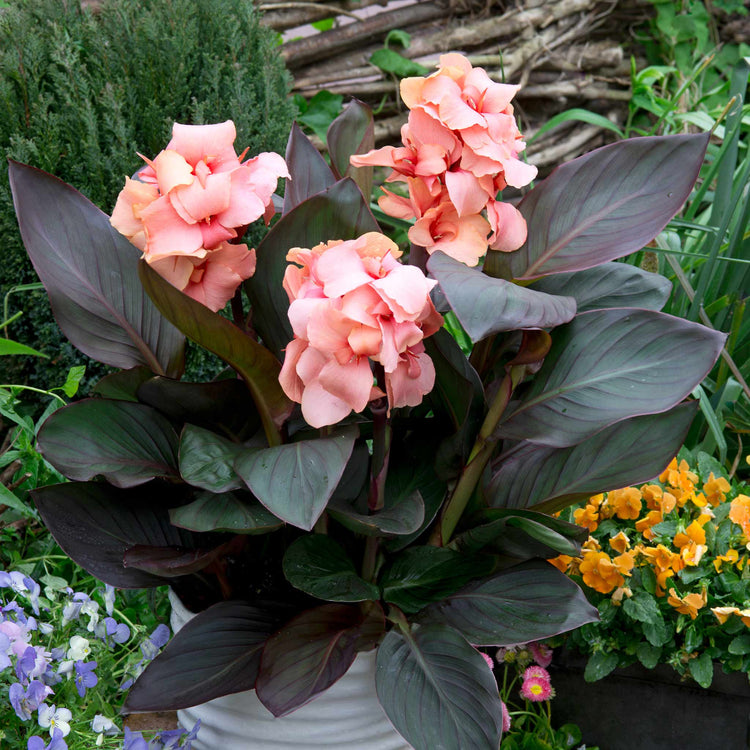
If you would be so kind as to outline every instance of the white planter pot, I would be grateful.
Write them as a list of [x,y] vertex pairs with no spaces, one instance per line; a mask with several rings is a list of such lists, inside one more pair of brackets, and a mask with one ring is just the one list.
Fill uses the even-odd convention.
[[[275,718],[259,701],[254,690],[225,696],[197,706],[177,711],[180,724],[190,730],[199,718],[201,723],[197,741],[193,745],[194,750],[389,750],[411,750],[409,746],[391,725],[377,699],[375,686],[376,651],[359,653],[348,672],[331,687],[312,701],[285,717]],[[176,633],[193,615],[170,590],[172,630]]]

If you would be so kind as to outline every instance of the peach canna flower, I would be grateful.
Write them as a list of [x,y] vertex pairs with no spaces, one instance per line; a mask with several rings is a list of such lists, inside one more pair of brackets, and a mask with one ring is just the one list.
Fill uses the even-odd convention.
[[[281,385],[289,398],[301,404],[304,418],[311,426],[320,427],[336,423],[353,411],[362,412],[370,400],[387,395],[390,408],[418,405],[434,385],[435,371],[421,341],[441,328],[442,319],[430,300],[429,293],[436,282],[428,279],[416,267],[403,265],[397,259],[400,254],[396,244],[382,234],[373,232],[349,241],[333,240],[310,249],[292,248],[286,258],[293,263],[285,271],[284,286],[290,300],[289,317],[296,338],[288,345],[280,377]],[[386,394],[375,385],[370,360],[382,366]]]
[[127,179],[112,213],[111,224],[143,252],[144,259],[175,286],[214,310],[221,309],[233,295],[238,285],[255,271],[255,253],[243,244],[232,244],[250,223],[262,217],[269,219],[273,212],[272,196],[279,178],[289,176],[283,158],[276,153],[264,153],[243,162],[234,149],[235,127],[231,120],[220,124],[194,126],[175,123],[172,138],[165,149],[152,160],[143,157],[147,164],[139,171],[137,180]]
[[496,200],[497,194],[509,185],[519,187],[527,185],[536,175],[536,168],[526,164],[518,158],[525,146],[517,127],[510,102],[518,87],[493,82],[482,68],[473,68],[465,57],[454,53],[441,56],[438,71],[430,76],[403,79],[401,86],[402,99],[410,110],[408,121],[402,128],[402,147],[389,146],[351,157],[353,166],[376,165],[390,167],[393,171],[386,182],[406,182],[408,197],[385,190],[378,202],[382,210],[392,216],[417,220],[409,235],[410,241],[432,253],[439,250],[471,266],[476,265],[489,248],[504,252],[514,251],[524,243],[527,233],[526,221],[513,205]]

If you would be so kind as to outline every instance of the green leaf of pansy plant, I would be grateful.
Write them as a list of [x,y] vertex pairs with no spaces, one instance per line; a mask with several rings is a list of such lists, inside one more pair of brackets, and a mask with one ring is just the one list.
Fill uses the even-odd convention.
[[161,316],[143,288],[138,276],[139,251],[122,235],[110,225],[109,217],[72,187],[46,172],[11,160],[9,166],[9,178],[22,238],[35,269],[47,291],[57,323],[73,345],[86,355],[106,364],[125,369],[144,364],[155,373],[180,376],[184,364],[184,336],[173,324]]
[[301,537],[291,544],[284,556],[282,566],[285,577],[296,588],[319,599],[341,602],[355,602],[380,599],[380,594],[377,586],[362,579],[356,572],[354,564],[338,543],[326,535],[313,534]]
[[592,311],[580,314],[570,323],[554,330],[552,347],[531,386],[504,416],[496,432],[496,437],[517,439],[557,447],[576,445],[605,428],[630,417],[664,412],[679,404],[710,371],[722,348],[725,334],[685,320],[654,311],[625,308]]
[[294,526],[310,531],[324,510],[339,482],[351,455],[356,437],[356,431],[346,429],[333,436],[314,440],[309,440],[258,450],[249,450],[240,454],[236,459],[234,465],[235,470],[258,500],[277,517]]
[[574,298],[550,295],[520,286],[509,281],[491,277],[440,252],[436,252],[429,258],[427,267],[437,280],[451,307],[474,343],[494,333],[529,328],[551,328],[570,321],[576,315],[576,304]]
[[231,366],[245,380],[260,415],[267,438],[272,445],[280,442],[278,427],[291,413],[292,404],[284,393],[278,380],[281,364],[268,349],[252,339],[230,321],[189,297],[170,284],[149,267],[145,261],[141,261],[139,267],[140,276],[144,287],[162,314],[173,323],[192,340],[218,356]]
[[526,195],[518,206],[528,225],[527,242],[510,258],[515,279],[532,279],[551,274],[587,269],[629,254],[644,247],[663,229],[684,203],[698,175],[709,140],[709,133],[697,135],[679,135],[632,138],[597,149],[562,165]]

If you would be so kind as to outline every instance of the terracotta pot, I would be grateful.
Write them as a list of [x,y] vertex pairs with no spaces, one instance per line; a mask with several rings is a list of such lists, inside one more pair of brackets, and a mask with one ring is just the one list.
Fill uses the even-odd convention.
[[743,750],[750,747],[750,684],[745,673],[725,674],[717,663],[714,668],[714,678],[710,688],[705,689],[692,682],[681,681],[680,676],[668,665],[659,665],[654,669],[647,669],[639,664],[616,670],[601,680],[589,684],[582,679],[587,658],[571,652],[556,654],[550,671],[556,694],[552,706],[555,726],[571,721],[581,728],[584,742],[589,746],[598,746],[603,750],[683,750],[688,747],[697,750]]
[[[199,718],[201,723],[197,741],[193,745],[194,750],[340,750],[411,750],[409,746],[391,725],[377,699],[375,688],[375,670],[376,652],[359,653],[349,671],[331,687],[311,702],[285,717],[276,719],[259,701],[254,690],[226,696],[197,706],[177,711],[182,727],[191,728]],[[172,608],[171,625],[176,633],[193,615],[171,591]]]

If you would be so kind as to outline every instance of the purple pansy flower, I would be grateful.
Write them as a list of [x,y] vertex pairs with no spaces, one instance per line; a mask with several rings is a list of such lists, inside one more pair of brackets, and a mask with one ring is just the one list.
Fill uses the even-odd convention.
[[132,732],[128,727],[124,727],[124,735],[123,750],[149,750],[148,745],[142,734],[139,732]]
[[45,745],[44,740],[40,737],[35,735],[28,739],[27,750],[68,750],[68,747],[65,741],[62,733],[59,729],[55,729],[51,740],[49,744]]
[[31,719],[32,713],[36,711],[40,705],[48,695],[52,693],[52,690],[41,682],[34,680],[25,691],[23,687],[20,683],[12,683],[9,689],[9,696],[10,702],[17,716],[23,721],[27,721]]
[[97,661],[92,661],[88,662],[76,661],[74,665],[75,671],[75,684],[80,697],[85,697],[86,689],[95,686],[98,682],[98,677],[93,671],[97,666]]

